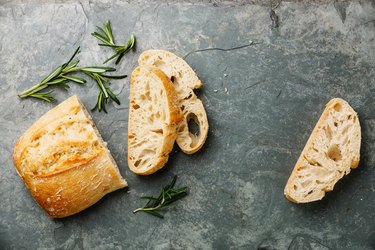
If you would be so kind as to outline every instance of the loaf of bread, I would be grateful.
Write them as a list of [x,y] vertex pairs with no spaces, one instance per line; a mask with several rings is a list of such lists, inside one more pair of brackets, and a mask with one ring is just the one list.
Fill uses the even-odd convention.
[[[176,141],[182,151],[188,154],[196,153],[204,144],[207,138],[209,125],[205,109],[201,101],[198,99],[193,90],[196,89],[201,88],[203,85],[192,68],[181,58],[170,52],[162,50],[148,50],[141,54],[138,61],[140,65],[149,65],[157,67],[163,71],[173,83],[177,93],[178,100],[178,104],[184,115],[184,119],[179,126]],[[197,124],[199,128],[199,133],[192,133],[189,129],[189,122],[193,122]]]
[[13,158],[16,169],[34,198],[50,217],[60,218],[72,215],[81,211],[94,204],[108,193],[127,186],[126,182],[121,176],[116,164],[94,124],[87,110],[77,97],[72,96],[45,114],[37,121],[21,136],[14,149]]
[[130,81],[130,100],[129,111],[128,134],[128,164],[130,169],[136,174],[145,175],[151,174],[162,168],[167,161],[174,144],[177,134],[177,126],[183,118],[183,116],[178,106],[175,89],[169,78],[159,69],[155,67],[144,66],[140,66],[133,71]]
[[349,174],[351,170],[357,167],[360,159],[361,129],[357,114],[347,102],[338,98],[334,98],[328,103],[304,148],[285,187],[285,195],[290,201],[298,203],[305,203],[320,200],[324,197],[326,192],[333,190],[335,184],[345,175]]

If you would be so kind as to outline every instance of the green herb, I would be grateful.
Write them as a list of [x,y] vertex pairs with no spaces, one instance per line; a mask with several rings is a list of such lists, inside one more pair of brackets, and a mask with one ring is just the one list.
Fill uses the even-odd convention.
[[51,94],[53,91],[40,92],[44,89],[50,86],[59,86],[66,89],[70,87],[66,84],[70,81],[73,81],[77,83],[82,84],[86,82],[84,79],[76,77],[71,77],[67,76],[67,74],[78,70],[76,67],[80,61],[71,62],[79,51],[80,47],[79,46],[69,60],[65,63],[59,66],[43,79],[39,83],[23,92],[17,95],[22,98],[31,97],[41,99],[48,102],[55,101],[55,98]]
[[57,101],[52,95],[53,90],[41,92],[48,87],[58,87],[62,88],[66,90],[69,88],[68,82],[72,81],[79,84],[87,83],[85,79],[79,77],[68,75],[73,73],[80,72],[85,74],[89,76],[95,80],[99,89],[99,93],[97,103],[94,109],[103,110],[106,112],[105,105],[109,98],[119,104],[120,103],[116,96],[106,85],[109,81],[110,78],[115,79],[121,79],[127,77],[126,75],[114,76],[104,74],[108,72],[116,71],[116,69],[108,67],[89,66],[87,67],[78,67],[79,60],[72,62],[74,58],[79,51],[80,47],[78,47],[68,61],[63,64],[59,66],[54,70],[36,85],[19,94],[19,97],[22,98],[31,97],[43,100],[48,102]]
[[96,105],[95,106],[92,110],[94,110],[98,109],[99,113],[102,110],[107,113],[105,106],[109,99],[111,99],[115,102],[120,105],[120,102],[116,96],[106,85],[106,83],[108,83],[110,78],[115,79],[121,79],[127,77],[127,75],[114,76],[102,74],[104,73],[112,71],[116,71],[115,70],[114,68],[106,67],[98,67],[93,66],[89,67],[81,68],[81,71],[95,80],[99,89],[99,92]]
[[127,44],[122,46],[116,45],[112,32],[111,26],[110,25],[110,21],[106,21],[108,22],[104,25],[104,28],[97,26],[98,31],[90,34],[102,42],[97,45],[101,46],[105,46],[113,48],[115,50],[115,54],[110,57],[103,62],[103,64],[104,64],[111,60],[115,58],[117,58],[115,64],[118,64],[124,55],[132,49],[134,48],[135,42],[135,36],[132,34]]
[[160,218],[163,218],[163,214],[162,216],[158,211],[166,207],[171,205],[174,202],[184,197],[188,194],[188,187],[174,188],[177,178],[175,175],[172,181],[172,182],[164,187],[158,197],[146,196],[140,197],[143,199],[147,199],[149,200],[146,205],[142,208],[139,208],[133,211],[133,213],[136,213],[140,211],[147,213]]

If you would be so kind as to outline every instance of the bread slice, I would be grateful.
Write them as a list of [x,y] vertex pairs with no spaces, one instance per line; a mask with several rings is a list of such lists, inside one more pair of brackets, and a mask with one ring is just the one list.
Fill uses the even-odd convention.
[[[151,65],[159,68],[171,79],[177,92],[179,107],[183,110],[184,116],[184,120],[180,125],[178,129],[177,143],[184,153],[190,154],[194,153],[202,147],[207,138],[209,125],[205,109],[201,101],[198,99],[193,90],[200,88],[204,85],[202,83],[198,78],[196,74],[190,66],[181,58],[170,52],[162,50],[148,50],[141,54],[138,61],[140,65]],[[199,127],[199,133],[195,134],[191,133],[188,125],[191,121],[196,123]]]
[[45,114],[37,121],[21,136],[14,149],[13,158],[16,169],[34,198],[50,217],[59,218],[70,216],[81,211],[95,203],[108,193],[127,186],[126,182],[121,176],[116,164],[94,124],[87,110],[77,97],[72,96]]
[[145,175],[151,174],[162,168],[167,161],[174,144],[177,134],[177,125],[182,121],[183,116],[176,102],[176,93],[173,85],[167,76],[159,69],[155,67],[139,66],[132,72],[130,83],[130,99],[129,112],[128,135],[128,164],[130,169],[136,174]]
[[357,114],[347,102],[338,98],[334,98],[328,103],[305,146],[286,185],[284,192],[286,196],[290,201],[298,203],[305,203],[320,200],[324,197],[326,192],[333,190],[335,184],[345,175],[349,174],[351,170],[357,167],[360,159],[361,129]]

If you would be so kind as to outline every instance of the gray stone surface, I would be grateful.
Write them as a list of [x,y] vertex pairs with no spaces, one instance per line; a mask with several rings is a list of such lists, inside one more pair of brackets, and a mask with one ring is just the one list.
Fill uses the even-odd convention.
[[[128,2],[103,0],[93,1],[48,2],[2,1],[0,5],[0,156],[2,169],[0,175],[0,249],[263,249],[375,249],[375,243],[375,155],[375,3],[367,1],[319,4],[283,3],[275,10],[280,22],[279,28],[271,28],[269,6],[220,1],[187,3],[168,1],[148,3],[142,1]],[[162,171],[147,177],[136,176],[128,170],[126,159],[126,148],[129,83],[128,79],[113,82],[111,86],[122,102],[120,106],[108,104],[109,114],[94,112],[93,117],[130,187],[108,195],[92,207],[74,216],[64,219],[49,219],[34,201],[15,171],[11,158],[12,148],[21,134],[45,112],[55,105],[29,99],[20,101],[15,95],[39,80],[54,67],[62,62],[80,45],[82,51],[79,55],[82,65],[100,64],[111,52],[99,47],[90,33],[107,19],[111,20],[117,41],[125,42],[132,32],[138,37],[137,51],[127,55],[118,67],[120,73],[130,73],[136,67],[138,55],[144,50],[153,48],[170,50],[186,58],[205,84],[199,94],[206,107],[210,123],[210,132],[205,147],[197,154],[188,156],[175,149],[168,164]],[[362,154],[360,167],[338,183],[335,189],[322,201],[304,205],[291,204],[283,197],[283,188],[296,161],[325,104],[333,97],[341,97],[349,101],[359,114],[363,133]],[[132,215],[132,210],[144,204],[138,197],[147,194],[156,194],[174,173],[180,176],[179,183],[190,187],[191,194],[167,211],[163,220],[143,214]],[[90,80],[84,87],[71,84],[69,92],[55,91],[60,102],[73,94],[78,94],[89,108],[95,104],[97,89]]]

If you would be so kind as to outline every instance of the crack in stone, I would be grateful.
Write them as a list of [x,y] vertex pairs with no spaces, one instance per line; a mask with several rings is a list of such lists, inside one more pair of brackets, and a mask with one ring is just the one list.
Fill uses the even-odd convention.
[[2,37],[0,41],[0,53],[3,49],[3,42],[4,38]]
[[85,34],[88,28],[88,24],[89,20],[86,12],[84,7],[83,6],[82,2],[78,1],[78,4],[80,5],[75,5],[75,11],[78,12],[77,8],[80,7],[85,19],[84,24],[84,29],[80,29],[82,30],[77,37],[77,40],[73,43],[74,45],[82,43],[83,37],[84,39],[84,34]]
[[341,20],[344,25],[346,18],[346,10],[349,4],[350,3],[342,3],[334,2],[334,4],[333,5]]
[[121,107],[121,108],[115,105],[113,105],[116,110],[127,110],[130,108],[128,107]]
[[134,21],[134,27],[137,27],[139,23],[140,28],[144,29],[143,28],[143,21],[141,20],[143,17],[144,12],[145,12],[148,10],[145,8],[141,10],[135,18]]
[[[118,126],[116,129],[112,130],[112,132],[108,135],[107,139],[108,137],[107,141],[111,141],[113,136],[118,130],[118,129],[126,127],[124,126]],[[124,120],[119,120],[119,121],[115,121],[117,122],[121,121],[124,122],[126,121]],[[108,128],[110,126],[109,124]]]
[[157,4],[154,9],[153,12],[156,13],[156,21],[160,20],[159,19],[159,10],[160,4]]
[[287,153],[291,154],[293,149],[283,146],[265,142],[259,142],[255,148],[261,147],[266,148],[272,149],[279,152]]
[[128,121],[124,119],[119,119],[121,120],[117,120],[110,122],[111,123],[107,124],[107,127],[111,127],[114,123],[124,122],[124,123]]
[[16,19],[14,11],[14,6],[12,6],[11,9],[11,13],[13,20],[17,20]]
[[249,44],[242,45],[226,49],[224,48],[213,47],[213,48],[198,49],[198,50],[191,51],[184,56],[183,59],[185,59],[192,54],[201,52],[212,51],[221,51],[226,52],[230,51],[237,50],[249,47],[254,45],[261,44],[259,43],[250,42]]
[[120,95],[125,87],[125,84],[123,84],[119,92],[120,93],[113,93],[117,96]]
[[87,25],[89,18],[88,20],[88,16],[84,7],[81,1],[78,1],[78,3],[80,6],[85,17],[86,21],[86,25]]
[[152,232],[148,238],[148,240],[146,242],[150,243],[150,240],[154,234],[156,230],[159,226],[162,220],[159,220],[159,221],[155,226]]
[[374,23],[375,25],[375,19],[371,20],[370,20],[363,23],[363,25],[366,25],[370,23]]
[[266,81],[264,80],[266,79],[259,81],[251,85],[244,88],[244,90],[247,90],[260,84]]

